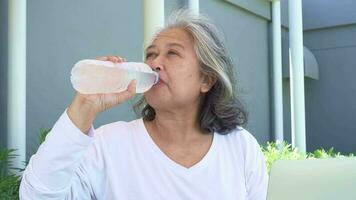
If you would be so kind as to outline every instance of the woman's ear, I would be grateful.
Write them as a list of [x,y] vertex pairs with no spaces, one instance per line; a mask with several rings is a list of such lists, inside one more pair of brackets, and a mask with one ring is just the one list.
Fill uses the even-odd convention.
[[205,93],[209,91],[213,86],[216,82],[217,78],[212,76],[205,75],[203,78],[203,82],[202,82],[200,91],[203,93]]

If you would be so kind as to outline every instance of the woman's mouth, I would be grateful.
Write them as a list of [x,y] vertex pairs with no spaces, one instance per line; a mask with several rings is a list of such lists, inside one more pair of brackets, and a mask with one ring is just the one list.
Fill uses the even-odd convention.
[[163,80],[159,78],[158,82],[154,85],[156,86],[157,85],[161,85],[166,84],[164,80],[163,82]]

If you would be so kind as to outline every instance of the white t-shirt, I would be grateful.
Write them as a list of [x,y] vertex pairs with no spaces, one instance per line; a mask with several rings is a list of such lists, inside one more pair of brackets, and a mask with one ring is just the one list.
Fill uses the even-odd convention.
[[154,142],[146,130],[142,118],[127,123],[121,121],[105,125],[95,130],[91,128],[88,135],[83,134],[71,121],[65,111],[54,126],[37,152],[32,156],[23,176],[20,188],[20,199],[73,199],[128,200],[246,200],[266,200],[266,195],[268,178],[262,153],[258,144],[253,136],[242,128],[237,128],[228,135],[214,134],[212,145],[203,159],[189,169],[173,161],[165,154],[160,149]]

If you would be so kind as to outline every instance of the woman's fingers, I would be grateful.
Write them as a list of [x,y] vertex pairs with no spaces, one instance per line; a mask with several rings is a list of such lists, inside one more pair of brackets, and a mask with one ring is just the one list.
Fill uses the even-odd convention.
[[108,61],[114,62],[115,63],[120,62],[121,58],[122,57],[116,56],[108,56]]
[[119,56],[114,56],[110,55],[108,56],[104,56],[96,58],[98,60],[106,61],[110,61],[114,63],[116,63],[125,62],[126,60],[126,59]]
[[135,97],[136,92],[136,88],[137,82],[136,80],[132,80],[128,86],[127,90],[122,92],[118,94],[117,99],[117,103],[121,103],[132,98],[134,95]]
[[137,80],[135,79],[133,80],[129,83],[127,91],[128,91],[133,94],[137,94],[136,93]]
[[94,58],[97,60],[106,61],[107,57],[105,56],[101,57]]

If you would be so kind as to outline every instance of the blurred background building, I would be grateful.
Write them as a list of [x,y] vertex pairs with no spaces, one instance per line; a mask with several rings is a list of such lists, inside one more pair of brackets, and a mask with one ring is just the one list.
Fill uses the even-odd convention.
[[[70,103],[75,93],[70,82],[70,70],[76,61],[87,58],[93,58],[104,55],[120,55],[131,61],[142,61],[143,43],[143,0],[126,1],[122,0],[50,0],[27,0],[26,67],[26,147],[27,157],[33,154],[38,145],[38,135],[41,128],[50,128]],[[304,59],[305,81],[306,140],[308,152],[320,147],[327,148],[334,147],[336,151],[345,153],[356,152],[356,70],[356,0],[315,0],[311,1],[303,0]],[[200,0],[199,11],[211,18],[224,33],[227,47],[234,61],[237,79],[238,94],[247,107],[249,114],[249,122],[247,128],[262,144],[274,139],[272,98],[272,64],[271,1],[265,0]],[[8,63],[8,38],[9,14],[8,5],[10,0],[0,0],[0,147],[6,147],[8,124],[8,91],[18,88],[8,88],[8,72],[11,67]],[[283,88],[284,138],[291,142],[288,37],[288,1],[281,0]],[[133,100],[100,115],[95,122],[95,127],[117,120],[131,120],[137,118],[132,109]],[[169,15],[171,11],[188,5],[188,0],[165,0],[165,16]]]

